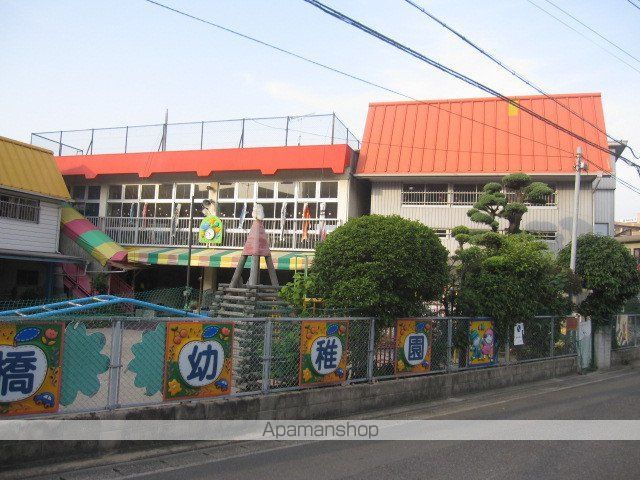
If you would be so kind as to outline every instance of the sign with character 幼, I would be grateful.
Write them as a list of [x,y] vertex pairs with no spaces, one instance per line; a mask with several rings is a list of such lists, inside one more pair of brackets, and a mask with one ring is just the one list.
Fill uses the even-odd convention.
[[344,382],[347,376],[348,344],[349,322],[345,320],[333,321],[305,321],[301,323],[300,355],[299,366],[299,385],[304,387],[308,386],[332,384]]
[[61,377],[61,365],[64,331],[64,323],[42,323],[2,322],[0,326],[0,415],[18,415],[56,412],[58,408]]
[[167,326],[166,333],[164,386],[163,393],[164,399],[168,400],[225,395],[231,393],[232,365],[232,350],[234,325],[230,323],[192,322],[169,322]]
[[432,322],[428,320],[401,319],[396,321],[396,356],[395,373],[400,375],[405,374],[430,372],[431,368]]

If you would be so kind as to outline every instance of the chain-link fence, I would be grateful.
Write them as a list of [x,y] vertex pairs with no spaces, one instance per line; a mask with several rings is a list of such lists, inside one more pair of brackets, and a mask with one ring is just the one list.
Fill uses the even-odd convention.
[[618,314],[614,319],[612,341],[612,349],[623,349],[633,347],[640,345],[640,315],[634,314]]
[[391,326],[373,318],[340,317],[326,318],[206,318],[88,317],[39,320],[0,318],[0,414],[25,415],[57,410],[61,413],[102,410],[221,395],[244,395],[296,389],[327,384],[344,384],[413,375],[448,372],[532,361],[576,354],[575,328],[564,318],[540,317],[518,324],[505,335],[487,318],[414,318],[398,320]]
[[354,150],[359,149],[361,143],[335,114],[313,114],[298,116],[251,118],[180,123],[144,125],[31,133],[31,143],[51,150],[59,156],[91,154],[149,152],[164,150],[168,151],[255,147],[338,144],[347,144]]

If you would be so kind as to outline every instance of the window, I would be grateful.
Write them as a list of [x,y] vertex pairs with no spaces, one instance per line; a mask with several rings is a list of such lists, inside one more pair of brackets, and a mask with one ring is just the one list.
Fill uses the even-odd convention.
[[123,203],[122,206],[121,210],[123,218],[124,217],[128,217],[132,218],[137,216],[137,203]]
[[640,261],[640,248],[634,248],[633,251],[633,255],[636,259]]
[[87,191],[87,199],[90,200],[98,200],[100,199],[101,187],[99,186],[88,186]]
[[85,199],[86,191],[86,186],[82,185],[77,185],[72,188],[72,197],[75,199],[83,200]]
[[138,185],[125,185],[124,188],[124,198],[127,199],[133,199],[137,200],[138,199],[139,187]]
[[[142,185],[140,198],[143,199],[154,199],[155,197],[156,189],[156,185]],[[126,196],[125,194],[125,198],[130,198]]]
[[90,217],[96,217],[99,215],[99,211],[101,187],[98,185],[92,185],[88,186],[84,185],[77,185],[72,188],[72,196],[75,201],[75,206],[76,210],[85,216]]
[[235,190],[235,184],[231,183],[220,183],[219,185],[218,194],[218,198],[221,199],[232,199],[234,198]]
[[609,234],[609,224],[607,223],[595,223],[594,226],[594,234],[604,236],[608,236]]
[[444,205],[448,203],[448,185],[444,184],[425,185],[421,184],[405,184],[402,188],[402,205]]
[[453,185],[452,204],[455,205],[472,205],[477,202],[479,196],[483,189],[483,185],[471,184],[463,184],[459,185]]
[[295,194],[295,184],[292,182],[281,182],[278,186],[278,198],[294,198]]
[[[545,203],[535,205],[538,206],[556,206],[556,190],[555,185],[548,185],[555,191],[551,194],[545,197]],[[512,191],[505,191],[506,196],[508,201],[512,202],[513,201],[517,201],[516,193]],[[526,205],[531,206],[532,204],[528,202],[525,202]]]
[[209,197],[209,195],[208,184],[195,184],[194,187],[194,197],[198,199],[205,199]]
[[118,185],[111,185],[110,187],[109,185],[108,195],[108,199],[113,199],[118,200],[122,198],[122,186]]
[[40,205],[38,200],[30,199],[12,195],[0,195],[0,217],[8,218],[12,219],[37,223],[39,222]]
[[176,199],[190,199],[191,197],[191,184],[177,184],[176,187]]
[[434,229],[434,233],[440,238],[446,238],[447,234],[447,230],[445,229]]
[[338,209],[338,205],[337,202],[328,202],[326,203],[326,207],[325,214],[326,218],[330,218],[333,219],[337,218]]
[[[235,217],[235,203],[219,203],[218,208],[218,214],[220,217],[224,217],[231,218]],[[188,214],[188,207],[187,209],[187,216]]]
[[531,231],[528,233],[530,233],[537,238],[541,240],[550,241],[555,241],[557,232],[553,231]]
[[161,199],[172,199],[173,195],[173,185],[171,184],[161,184],[158,188],[158,198]]
[[336,181],[327,182],[323,181],[320,185],[320,198],[329,198],[333,199],[338,197],[338,182]]
[[111,203],[111,202],[107,204],[107,216],[112,217],[120,217],[122,214],[122,204],[120,203]]
[[275,190],[273,182],[258,182],[258,193],[257,197],[259,198],[270,199],[274,198]]
[[316,182],[300,182],[300,189],[299,196],[302,198],[316,198]]
[[237,198],[242,199],[254,199],[254,186],[253,182],[239,182],[237,185],[238,188],[237,193]]

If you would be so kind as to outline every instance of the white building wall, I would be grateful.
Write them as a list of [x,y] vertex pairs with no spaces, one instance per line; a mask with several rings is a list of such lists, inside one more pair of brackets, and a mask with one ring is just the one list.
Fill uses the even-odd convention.
[[0,218],[0,248],[14,250],[29,252],[36,252],[53,253],[58,251],[58,246],[60,226],[60,217],[61,209],[59,204],[52,203],[44,201],[40,201],[40,211],[38,223],[5,218]]
[[[457,245],[455,240],[451,239],[449,230],[458,225],[465,225],[471,228],[480,228],[479,224],[471,222],[467,215],[470,205],[457,206],[443,205],[418,205],[402,206],[402,182],[373,182],[371,194],[371,214],[391,215],[397,214],[405,218],[419,221],[435,229],[448,229],[447,236],[441,239],[446,247],[453,251]],[[557,204],[553,206],[531,206],[523,218],[522,226],[523,230],[540,231],[556,231],[556,241],[549,241],[549,245],[552,249],[557,251],[570,241],[572,217],[573,213],[573,182],[556,182],[557,194]],[[580,195],[578,234],[593,232],[594,215],[593,210],[594,196],[590,182],[583,182]],[[608,197],[601,207],[608,209],[608,202],[613,199]],[[501,220],[501,229],[506,227],[507,221]],[[602,192],[602,196],[610,194]]]

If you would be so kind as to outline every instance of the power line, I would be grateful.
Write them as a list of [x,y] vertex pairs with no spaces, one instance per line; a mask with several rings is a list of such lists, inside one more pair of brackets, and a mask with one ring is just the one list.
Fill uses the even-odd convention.
[[[398,91],[370,81],[358,76],[330,66],[278,46],[226,27],[188,13],[163,4],[153,0],[145,0],[146,2],[191,19],[214,27],[253,42],[280,52],[309,63],[380,89],[437,109],[470,121],[481,124],[494,129],[498,131],[502,131],[510,135],[515,135],[523,139],[562,151],[568,152],[555,146],[549,145],[543,142],[516,134],[505,129],[500,128],[443,108],[433,103],[418,100],[408,95]],[[527,110],[508,98],[504,97],[508,103],[516,105],[519,109]],[[596,165],[599,169],[608,174],[613,174],[601,166]],[[610,154],[609,150],[603,148],[596,144],[598,149],[603,150]],[[574,136],[573,132],[569,132]]]
[[[624,142],[610,135],[604,130],[592,122],[586,119],[556,98],[547,93],[543,89],[527,79],[524,76],[505,64],[493,55],[472,41],[467,37],[454,29],[443,21],[412,0],[405,0],[405,2],[412,6],[439,24],[486,57],[498,65],[503,69],[517,78],[564,109],[594,128],[611,140],[621,144]],[[632,154],[636,159],[640,159],[631,147],[627,145]]]
[[546,14],[573,31],[587,40],[599,48],[637,72],[640,73],[640,69],[637,68],[629,63],[625,60],[596,42],[591,38],[586,35],[561,19],[542,7],[531,0],[525,0],[529,3]]
[[629,3],[635,7],[636,8],[640,10],[640,6],[632,1],[633,0],[627,0],[628,2]]
[[[432,102],[419,100],[407,94],[365,79],[361,77],[330,66],[291,51],[224,26],[163,4],[154,0],[144,0],[149,3],[186,17],[208,25],[275,50],[301,60],[366,84],[413,101],[429,106],[458,117],[505,133],[550,148],[554,148],[563,151],[559,147],[553,146],[539,140],[536,140],[499,127],[442,107]],[[567,152],[573,156],[574,152]]]
[[[582,142],[594,148],[611,155],[610,150],[592,141],[549,119],[529,108],[521,105],[515,100],[453,69],[442,64],[411,48],[352,18],[316,0],[303,0],[329,15],[370,35],[392,46],[397,49],[406,53],[466,83],[484,91],[491,95],[501,99],[527,113],[533,117]],[[640,166],[621,156],[617,157],[636,168],[640,175]]]
[[594,29],[586,24],[566,10],[562,8],[555,3],[550,0],[544,0],[549,4],[553,6],[557,9],[564,13],[578,23],[614,47],[631,58],[640,63],[640,59],[639,59],[618,45],[602,35]]

